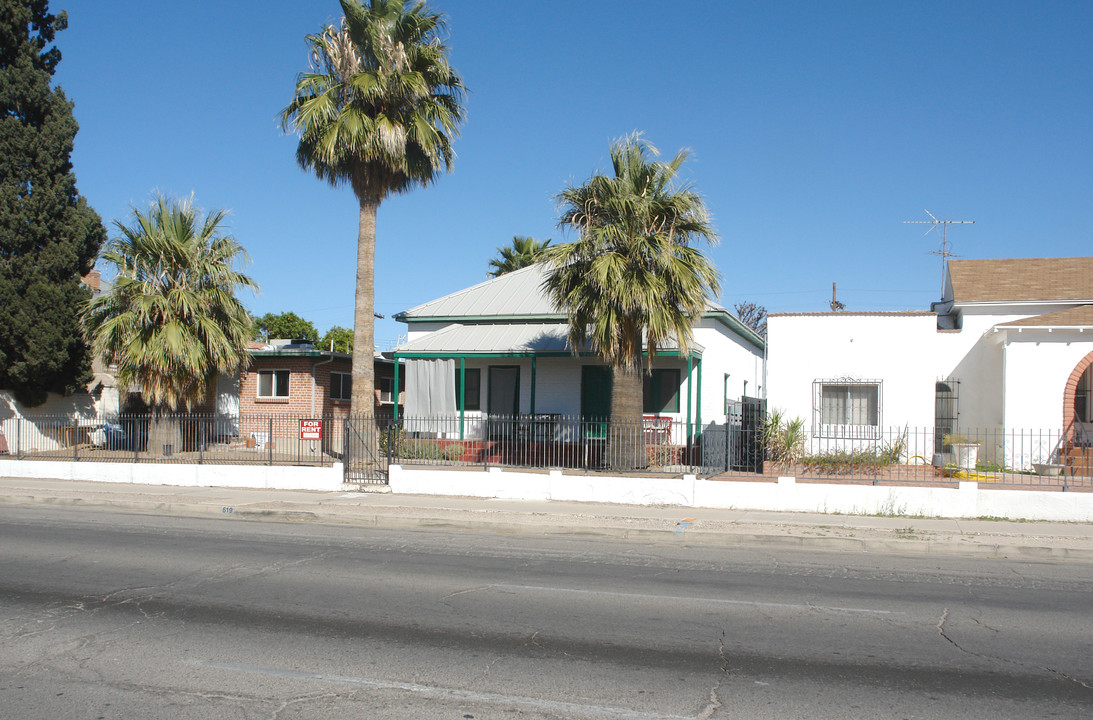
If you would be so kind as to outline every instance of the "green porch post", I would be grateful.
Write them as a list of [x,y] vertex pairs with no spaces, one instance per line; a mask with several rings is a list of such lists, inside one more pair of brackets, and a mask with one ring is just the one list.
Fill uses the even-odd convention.
[[530,400],[530,415],[535,416],[536,385],[536,356],[531,356],[531,377]]
[[398,412],[399,402],[399,369],[400,365],[397,353],[393,353],[392,355],[394,362],[394,372],[393,383],[394,387],[393,391],[394,395],[393,412],[393,421],[397,423],[399,414]]
[[460,441],[464,440],[465,399],[465,357],[460,356],[460,376],[458,400],[459,412],[460,419],[459,424]]
[[702,368],[703,364],[700,358],[697,364],[697,385],[696,408],[696,413],[697,437],[701,437],[702,431]]
[[688,353],[687,362],[687,410],[686,414],[687,420],[687,444],[690,446],[693,433],[692,407],[692,385],[693,355]]

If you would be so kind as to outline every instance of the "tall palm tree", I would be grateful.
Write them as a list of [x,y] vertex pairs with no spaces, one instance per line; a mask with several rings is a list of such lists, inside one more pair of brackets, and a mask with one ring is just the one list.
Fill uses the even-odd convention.
[[647,465],[641,431],[643,351],[651,363],[659,347],[674,340],[683,351],[693,342],[692,321],[703,313],[708,297],[719,292],[718,272],[693,242],[715,243],[717,239],[702,198],[689,185],[676,186],[676,175],[689,154],[683,149],[668,163],[654,160],[657,150],[637,133],[615,141],[609,150],[614,176],[595,174],[582,185],[566,187],[557,197],[562,210],[559,226],[577,232],[577,241],[548,248],[546,256],[552,266],[543,284],[555,304],[568,313],[568,341],[574,352],[588,344],[612,370],[607,460],[616,469],[632,469]]
[[[100,258],[117,270],[111,291],[91,300],[81,316],[84,332],[93,350],[106,361],[118,364],[117,378],[124,386],[139,387],[144,401],[151,406],[157,416],[192,408],[208,399],[217,375],[231,375],[248,363],[247,342],[253,334],[253,320],[235,294],[240,288],[258,289],[256,282],[233,267],[247,258],[243,247],[220,229],[226,211],[214,211],[203,218],[190,199],[176,200],[157,195],[147,211],[134,209],[130,225],[114,221],[120,236],[111,240]],[[150,445],[158,448],[160,443],[150,438]]]
[[296,158],[300,166],[336,186],[347,182],[359,201],[354,337],[352,413],[371,413],[374,409],[374,261],[377,210],[386,197],[432,182],[444,171],[450,171],[454,158],[451,143],[465,114],[461,105],[464,90],[461,78],[448,62],[448,48],[439,38],[444,26],[443,16],[428,9],[424,2],[397,0],[341,0],[344,17],[339,25],[326,26],[319,34],[306,36],[311,55],[311,71],[298,74],[293,101],[280,113],[284,130],[300,134]]
[[541,242],[532,237],[515,235],[510,246],[496,248],[498,256],[489,262],[492,271],[486,274],[490,277],[496,277],[532,265],[540,260],[543,252],[551,244],[551,238]]

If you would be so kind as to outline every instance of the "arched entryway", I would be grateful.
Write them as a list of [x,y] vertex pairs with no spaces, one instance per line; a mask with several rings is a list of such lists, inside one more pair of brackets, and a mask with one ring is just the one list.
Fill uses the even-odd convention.
[[1075,422],[1088,423],[1093,422],[1093,352],[1090,352],[1076,365],[1067,382],[1064,393],[1063,405],[1063,421],[1065,430],[1070,430]]

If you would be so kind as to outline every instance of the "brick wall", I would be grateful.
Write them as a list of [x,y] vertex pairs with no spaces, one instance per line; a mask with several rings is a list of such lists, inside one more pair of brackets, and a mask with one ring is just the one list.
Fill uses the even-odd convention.
[[[299,418],[327,418],[339,423],[349,415],[349,400],[331,400],[330,395],[331,372],[351,373],[350,360],[338,358],[326,363],[326,358],[302,357],[254,357],[250,367],[241,374],[239,403],[241,419],[240,433],[242,437],[249,437],[251,433],[268,434],[270,429],[267,417],[274,416],[273,438],[297,437]],[[289,371],[288,398],[275,398],[257,397],[260,371]],[[334,429],[324,428],[324,434]],[[312,377],[314,371],[314,387]]]

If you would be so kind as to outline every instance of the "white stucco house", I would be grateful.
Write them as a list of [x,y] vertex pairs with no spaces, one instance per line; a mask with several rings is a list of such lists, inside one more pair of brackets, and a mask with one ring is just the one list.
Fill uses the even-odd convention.
[[1093,257],[1063,258],[952,260],[948,262],[944,296],[927,311],[885,312],[775,313],[768,317],[768,406],[804,420],[811,441],[888,437],[904,430],[919,443],[912,451],[925,456],[948,451],[945,435],[972,436],[991,460],[1016,469],[1027,469],[1034,463],[1064,463],[1066,454],[1081,455],[1093,440],[1093,403],[1090,398],[1093,357]]
[[[395,359],[406,360],[405,418],[459,417],[459,426],[438,427],[438,432],[465,436],[487,416],[519,416],[606,419],[609,413],[610,372],[595,354],[584,349],[575,354],[567,344],[566,313],[559,311],[541,288],[547,269],[540,263],[487,281],[396,314],[395,318],[408,326],[407,341],[394,351]],[[696,436],[705,422],[725,422],[726,400],[762,393],[764,340],[723,308],[712,304],[694,325],[694,341],[688,351],[675,346],[662,348],[653,360],[645,385],[645,415],[680,443]]]

